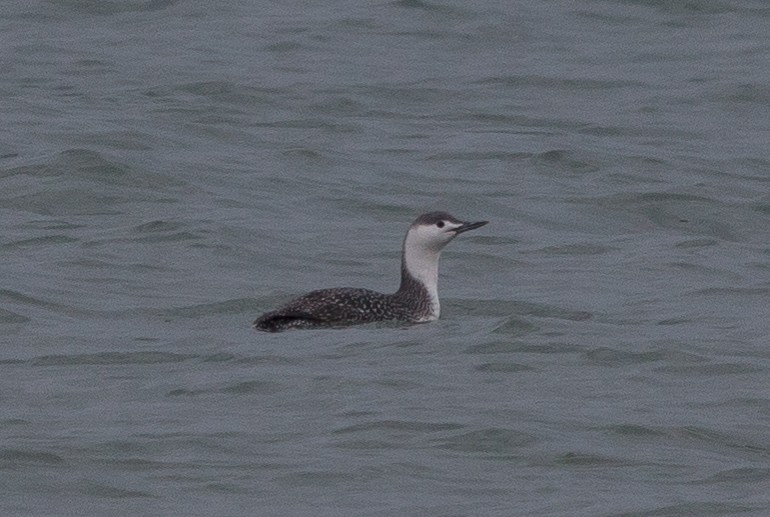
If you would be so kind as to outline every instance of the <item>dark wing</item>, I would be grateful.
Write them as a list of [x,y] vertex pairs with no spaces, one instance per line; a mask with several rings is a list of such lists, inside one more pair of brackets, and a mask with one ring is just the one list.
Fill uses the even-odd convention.
[[383,303],[387,296],[367,289],[349,288],[337,288],[314,291],[292,301],[283,307],[260,316],[253,324],[257,329],[272,332],[276,332],[292,328],[311,328],[331,326],[351,325],[373,321],[371,309],[372,304]]
[[291,328],[310,328],[323,326],[323,322],[319,321],[308,314],[285,312],[280,310],[266,313],[259,317],[254,323],[254,327],[259,330],[270,332],[279,332]]

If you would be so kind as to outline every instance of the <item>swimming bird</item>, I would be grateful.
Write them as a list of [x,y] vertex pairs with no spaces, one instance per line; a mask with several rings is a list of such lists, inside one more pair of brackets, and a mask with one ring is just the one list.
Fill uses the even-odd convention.
[[254,327],[261,331],[277,332],[289,329],[303,329],[325,327],[340,327],[367,323],[393,321],[412,323],[426,322],[438,319],[440,312],[438,292],[438,267],[440,254],[443,248],[459,234],[486,225],[489,221],[463,222],[445,212],[430,212],[419,216],[410,226],[403,241],[401,267],[401,281],[399,289],[394,294],[384,294],[368,289],[347,287],[316,290],[304,295],[273,311],[265,313],[255,320]]

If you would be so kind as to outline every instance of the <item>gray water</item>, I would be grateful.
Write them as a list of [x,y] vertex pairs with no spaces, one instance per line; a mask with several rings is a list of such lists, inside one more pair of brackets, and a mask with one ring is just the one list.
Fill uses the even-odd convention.
[[[764,0],[463,2],[459,1],[282,2],[137,0],[6,0],[0,20],[0,515],[514,516],[770,515],[770,5]],[[442,318],[433,324],[263,334],[250,327],[255,316],[311,289],[346,285],[392,292],[397,286],[402,235],[416,215],[435,208],[490,225],[461,236],[444,251],[441,267]]]

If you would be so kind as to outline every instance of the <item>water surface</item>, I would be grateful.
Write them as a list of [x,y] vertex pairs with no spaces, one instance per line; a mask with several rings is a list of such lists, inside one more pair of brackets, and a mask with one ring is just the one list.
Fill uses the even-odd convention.
[[[0,113],[0,438],[0,513],[7,515],[469,515],[766,515],[770,509],[770,385],[768,298],[770,294],[769,7],[760,0],[484,2],[419,1],[262,3],[137,0],[133,1],[6,1],[0,19]],[[455,240],[443,253],[441,273],[442,319],[427,325],[263,334],[249,328],[256,315],[311,289],[349,285],[388,291],[397,288],[401,239],[418,213],[437,209],[491,224]]]

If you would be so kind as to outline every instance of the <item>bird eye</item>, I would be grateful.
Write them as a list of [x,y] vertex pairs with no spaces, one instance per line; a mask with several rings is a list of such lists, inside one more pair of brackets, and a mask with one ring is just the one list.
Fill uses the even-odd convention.
[[443,221],[438,221],[436,224],[436,225],[438,228],[442,228],[446,225],[445,224]]

